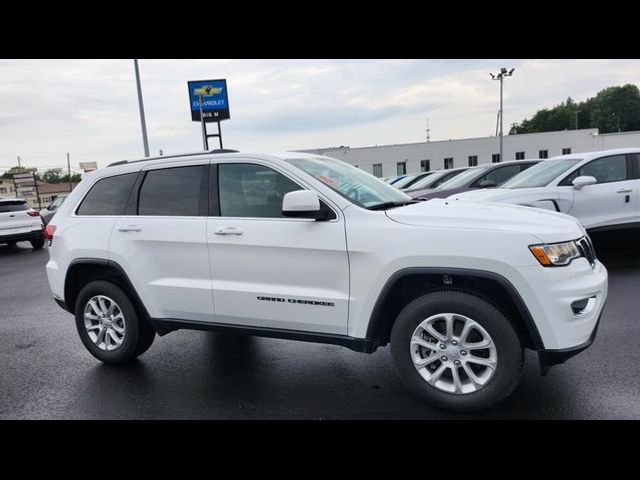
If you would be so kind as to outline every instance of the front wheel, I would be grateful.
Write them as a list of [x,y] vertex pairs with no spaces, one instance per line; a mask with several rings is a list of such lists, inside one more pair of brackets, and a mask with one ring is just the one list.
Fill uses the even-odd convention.
[[87,350],[100,361],[113,364],[120,364],[130,362],[149,348],[155,336],[155,331],[145,320],[139,317],[132,303],[126,294],[117,286],[111,282],[99,280],[91,282],[83,288],[78,296],[75,309],[76,325],[80,337]]
[[454,291],[439,291],[419,297],[404,308],[395,321],[391,334],[391,354],[405,384],[428,402],[440,408],[457,411],[473,411],[486,408],[510,395],[521,378],[524,362],[524,350],[517,333],[507,318],[491,304],[469,293]]

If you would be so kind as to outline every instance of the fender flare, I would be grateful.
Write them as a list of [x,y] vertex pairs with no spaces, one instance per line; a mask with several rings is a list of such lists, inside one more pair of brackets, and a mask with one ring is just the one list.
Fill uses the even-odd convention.
[[501,285],[512,299],[522,318],[526,329],[531,338],[534,347],[536,351],[544,350],[544,344],[534,320],[528,308],[519,293],[510,281],[501,275],[489,271],[451,267],[409,267],[398,271],[391,275],[381,290],[379,294],[369,319],[369,323],[367,329],[366,338],[372,340],[380,338],[380,330],[384,322],[381,313],[387,297],[395,284],[401,279],[407,276],[419,274],[438,275],[454,275],[474,277],[492,280]]

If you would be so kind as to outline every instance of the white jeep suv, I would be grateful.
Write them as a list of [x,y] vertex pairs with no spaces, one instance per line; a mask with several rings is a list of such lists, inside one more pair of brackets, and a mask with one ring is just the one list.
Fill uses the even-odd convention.
[[340,345],[366,354],[390,343],[392,358],[408,387],[437,407],[465,411],[484,408],[512,393],[523,371],[524,348],[537,350],[543,372],[591,345],[607,295],[607,272],[596,257],[585,230],[573,217],[527,207],[478,205],[442,200],[418,201],[357,168],[332,158],[298,153],[271,155],[221,151],[117,163],[86,175],[44,230],[51,243],[47,274],[56,303],[75,315],[78,333],[89,352],[105,363],[126,363],[146,351],[156,337],[178,329],[213,330]]
[[576,218],[591,232],[613,229],[640,227],[640,148],[611,150],[559,156],[544,161],[515,176],[497,189],[468,192],[453,195],[448,198],[468,201],[499,202],[541,208],[566,213]]

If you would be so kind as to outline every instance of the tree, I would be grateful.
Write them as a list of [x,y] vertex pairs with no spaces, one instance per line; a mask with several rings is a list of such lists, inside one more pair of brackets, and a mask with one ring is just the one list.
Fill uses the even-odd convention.
[[579,128],[598,128],[601,133],[636,130],[640,130],[640,91],[636,85],[628,84],[623,86],[609,87],[599,92],[596,96],[585,101],[576,103],[570,97],[564,102],[549,109],[539,110],[530,120],[526,119],[511,129],[509,134],[545,132]]
[[56,169],[51,169],[44,172],[41,177],[42,181],[48,183],[61,183],[63,180],[62,173],[62,169],[58,168],[54,168]]

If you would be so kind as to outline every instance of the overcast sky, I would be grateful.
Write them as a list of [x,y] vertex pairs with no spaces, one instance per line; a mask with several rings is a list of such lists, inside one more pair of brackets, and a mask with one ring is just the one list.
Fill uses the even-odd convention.
[[[583,101],[605,87],[640,82],[640,60],[149,60],[141,59],[140,67],[151,153],[156,154],[161,148],[167,154],[201,149],[200,125],[190,119],[187,85],[189,79],[227,78],[231,119],[222,123],[225,147],[246,151],[279,151],[343,145],[362,146],[425,141],[426,117],[430,118],[431,141],[495,135],[500,83],[490,80],[489,72],[497,72],[500,67],[515,68],[514,76],[505,81],[505,128],[534,114],[538,109],[553,106],[569,97]],[[100,167],[112,161],[143,156],[133,60],[47,60],[0,60],[0,170],[15,165],[18,154],[25,165],[43,168],[66,164],[66,152],[70,152],[73,166],[82,161],[98,161]]]

